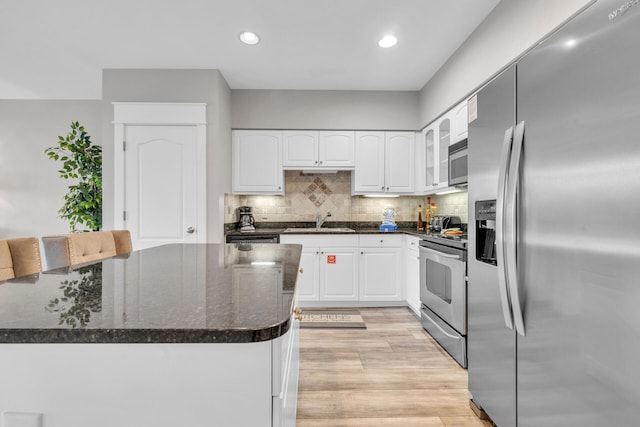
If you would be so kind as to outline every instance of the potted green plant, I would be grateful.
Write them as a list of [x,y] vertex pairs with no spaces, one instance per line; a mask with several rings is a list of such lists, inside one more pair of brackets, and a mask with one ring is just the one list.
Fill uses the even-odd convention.
[[59,209],[60,217],[69,221],[71,231],[76,231],[80,225],[87,230],[96,231],[101,229],[102,221],[102,147],[92,143],[89,136],[84,127],[76,121],[71,123],[71,131],[65,136],[58,136],[58,146],[48,148],[44,151],[51,159],[62,162],[62,168],[58,171],[61,178],[74,181],[64,198],[64,205]]

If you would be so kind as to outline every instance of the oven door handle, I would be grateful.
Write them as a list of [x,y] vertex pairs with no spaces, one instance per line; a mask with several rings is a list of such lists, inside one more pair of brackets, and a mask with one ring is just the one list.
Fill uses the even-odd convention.
[[460,255],[449,254],[434,250],[429,248],[423,247],[419,248],[421,249],[428,252],[428,253],[443,257],[457,260],[461,260],[461,259]]
[[461,337],[453,335],[452,335],[447,332],[439,325],[433,320],[428,316],[424,317],[424,316],[422,317],[428,319],[430,323],[436,327],[440,332],[446,336],[451,339],[459,340],[462,338]]

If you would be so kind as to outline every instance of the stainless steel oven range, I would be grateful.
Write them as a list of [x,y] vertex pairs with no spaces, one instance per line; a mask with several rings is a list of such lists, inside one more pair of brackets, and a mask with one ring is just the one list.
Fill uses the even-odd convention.
[[458,236],[425,235],[420,243],[420,280],[421,324],[445,350],[463,367],[467,367],[466,345],[467,323],[467,293],[466,278],[467,244],[466,235]]

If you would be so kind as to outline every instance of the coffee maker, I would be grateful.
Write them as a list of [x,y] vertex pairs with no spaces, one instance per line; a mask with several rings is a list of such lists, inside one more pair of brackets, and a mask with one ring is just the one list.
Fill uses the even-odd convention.
[[238,221],[237,225],[239,230],[243,232],[248,231],[255,231],[255,220],[253,214],[253,208],[249,206],[241,206],[237,208],[237,217]]

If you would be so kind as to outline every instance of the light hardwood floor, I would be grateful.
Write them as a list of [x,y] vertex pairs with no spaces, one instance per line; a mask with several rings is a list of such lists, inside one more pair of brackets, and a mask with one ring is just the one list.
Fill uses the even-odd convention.
[[418,320],[407,307],[387,308],[359,308],[368,329],[300,329],[300,372],[297,421],[298,427],[423,427],[489,427],[491,423],[479,420],[470,409],[467,387],[467,372],[451,359],[422,328]]

